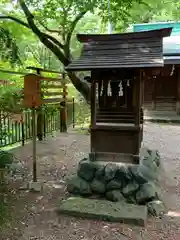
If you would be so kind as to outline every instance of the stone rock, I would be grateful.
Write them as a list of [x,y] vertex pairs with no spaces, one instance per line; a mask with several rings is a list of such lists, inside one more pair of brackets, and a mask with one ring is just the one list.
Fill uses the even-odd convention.
[[156,150],[155,150],[151,152],[151,156],[154,163],[156,163],[157,167],[160,167],[161,166],[160,155],[158,151]]
[[20,186],[20,190],[28,190],[29,188],[29,183],[24,183]]
[[36,192],[41,192],[43,187],[41,182],[30,182],[29,185],[29,190]]
[[141,160],[140,165],[144,165],[143,166],[148,168],[149,170],[157,172],[159,170],[155,162],[150,159],[151,158],[145,158],[145,157]]
[[86,158],[85,158],[83,159],[79,162],[79,163],[77,172],[78,176],[82,178],[87,181],[92,181],[92,180],[94,177],[96,171],[96,167],[94,163],[90,161]]
[[8,169],[11,173],[12,174],[20,173],[23,172],[24,168],[22,163],[18,162],[12,162],[14,163],[10,164]]
[[104,194],[106,190],[106,186],[105,183],[104,183],[99,180],[94,178],[92,182],[91,183],[91,188],[93,192],[101,194]]
[[134,193],[138,191],[139,187],[139,186],[140,185],[135,182],[131,182],[127,184],[122,190],[123,195],[126,197],[133,195]]
[[75,174],[73,175],[67,179],[67,189],[69,193],[75,194],[90,195],[92,193],[91,188],[89,182],[88,182],[85,180],[81,178]]
[[149,214],[151,214],[151,215],[156,217],[160,217],[166,213],[167,211],[167,210],[164,203],[163,202],[158,200],[153,200],[155,201],[148,202],[147,205]]
[[156,195],[156,200],[158,200],[163,201],[163,199],[165,198],[164,194],[165,196],[164,190],[160,187],[162,186],[158,186],[156,183],[155,187]]
[[157,167],[159,170],[160,164],[160,155],[158,151],[156,150],[145,149],[143,152],[143,158],[141,160],[140,164],[141,164],[148,167],[149,168],[153,169],[151,170],[156,169],[157,172]]
[[105,166],[100,166],[99,169],[98,168],[95,174],[95,177],[96,179],[104,182],[105,180]]
[[146,148],[143,148],[141,151],[141,155],[140,164],[136,166],[131,166],[130,165],[129,170],[138,183],[141,184],[151,181],[156,181],[156,183],[159,179],[159,175],[160,157],[159,152],[155,150],[151,150]]
[[113,202],[106,200],[100,200],[84,198],[76,197],[71,197],[71,198],[61,201],[58,208],[58,212],[62,214],[66,214],[71,216],[80,217],[105,221],[122,223],[127,224],[135,224],[141,226],[145,226],[147,222],[147,206],[141,206],[130,204],[125,203]]
[[116,172],[115,177],[118,181],[119,179],[125,186],[129,181],[130,179],[131,181],[132,176],[128,168],[129,167],[123,166],[120,167],[119,166]]
[[157,169],[152,169],[151,167],[140,164],[141,165],[134,166],[133,165],[130,169],[132,175],[139,184],[141,184],[151,181],[157,182],[159,177],[159,171],[158,173]]
[[145,173],[141,170],[144,170],[138,165],[131,165],[133,166],[129,166],[129,170],[131,173],[132,174],[132,178],[133,178],[138,182],[136,183],[143,184],[145,183],[148,182],[149,178],[145,175],[147,174],[142,174]]
[[116,202],[126,202],[125,198],[124,197],[120,191],[118,190],[111,190],[113,191],[108,191],[106,194],[106,198],[111,201]]
[[105,179],[106,181],[110,181],[110,180],[114,179],[116,172],[118,168],[119,167],[115,164],[112,164],[110,163],[106,165],[105,168]]
[[126,198],[126,202],[132,204],[136,204],[137,203],[135,197],[136,196],[131,196],[133,195],[129,196]]
[[108,190],[112,190],[121,189],[122,185],[122,184],[120,180],[119,181],[115,179],[111,180],[108,184],[107,182],[106,189]]
[[140,188],[138,192],[136,194],[136,199],[138,203],[143,204],[144,204],[155,199],[157,195],[156,192],[157,190],[154,184],[150,182],[143,184]]

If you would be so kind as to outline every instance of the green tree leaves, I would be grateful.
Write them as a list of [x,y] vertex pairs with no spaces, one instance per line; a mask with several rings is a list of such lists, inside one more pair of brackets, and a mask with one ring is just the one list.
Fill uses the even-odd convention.
[[14,64],[19,64],[21,63],[19,55],[19,51],[18,47],[14,38],[8,29],[4,28],[5,27],[0,26],[0,46],[1,52],[0,59],[3,61],[9,61],[12,66],[16,65]]
[[[79,53],[79,44],[77,44],[73,34],[78,31],[77,30],[82,32],[79,23],[83,23],[85,19],[84,25],[87,25],[86,20],[90,13],[94,13],[94,16],[98,17],[100,21],[96,20],[96,26],[92,25],[92,29],[88,29],[88,33],[106,31],[106,26],[108,19],[108,1],[100,0],[41,0],[43,1],[35,0],[19,0],[15,1],[9,0],[0,0],[4,5],[0,5],[3,14],[0,18],[4,23],[10,19],[20,25],[17,25],[17,31],[22,30],[22,32],[26,31],[27,35],[32,36],[32,32],[36,36],[48,51],[52,52],[55,58],[59,61],[61,66],[65,66],[69,64],[74,56]],[[157,1],[151,0],[110,0],[110,5],[111,11],[110,16],[113,23],[115,32],[125,31],[131,24],[140,22],[159,21],[177,19],[179,14],[179,0],[161,0]],[[88,100],[89,92],[90,94],[89,86],[74,74],[69,74],[70,79],[78,91],[80,91]],[[85,27],[81,28],[86,31]],[[27,45],[28,43],[28,37],[27,39]]]

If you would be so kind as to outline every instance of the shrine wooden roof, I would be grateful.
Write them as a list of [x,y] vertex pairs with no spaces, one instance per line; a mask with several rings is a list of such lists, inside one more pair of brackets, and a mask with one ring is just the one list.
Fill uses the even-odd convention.
[[69,71],[83,71],[97,69],[120,68],[132,68],[155,67],[160,67],[164,65],[163,59],[162,38],[170,35],[173,28],[165,28],[163,29],[149,31],[132,33],[114,34],[88,35],[82,34],[78,34],[77,38],[83,45],[81,56],[77,59],[71,62],[65,69]]

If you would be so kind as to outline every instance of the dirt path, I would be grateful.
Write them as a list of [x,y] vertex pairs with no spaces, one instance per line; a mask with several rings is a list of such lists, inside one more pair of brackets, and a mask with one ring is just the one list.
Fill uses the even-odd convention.
[[[88,240],[114,239],[123,240],[129,239],[138,240],[179,240],[180,232],[180,143],[180,126],[160,125],[150,123],[145,125],[144,132],[144,145],[160,150],[165,171],[164,177],[162,180],[165,193],[167,197],[166,201],[170,210],[169,215],[163,217],[163,219],[149,219],[148,224],[146,229],[142,229],[130,226],[125,226],[121,224],[112,224],[105,222],[101,222],[77,219],[69,217],[57,215],[55,209],[58,203],[58,199],[64,198],[66,194],[65,184],[64,180],[67,174],[75,170],[78,162],[82,157],[88,153],[89,149],[89,136],[85,135],[72,133],[68,134],[58,134],[54,138],[50,137],[42,143],[38,143],[37,148],[38,154],[38,176],[40,181],[44,182],[44,192],[36,194],[26,191],[18,190],[19,184],[31,178],[30,170],[32,165],[31,148],[31,143],[22,148],[18,148],[13,150],[17,157],[22,161],[24,168],[24,179],[13,181],[16,187],[16,191],[12,200],[12,214],[13,220],[10,225],[5,228],[1,231],[1,240],[35,240],[39,239],[44,240],[77,240],[81,239]],[[129,237],[121,235],[122,232]]]

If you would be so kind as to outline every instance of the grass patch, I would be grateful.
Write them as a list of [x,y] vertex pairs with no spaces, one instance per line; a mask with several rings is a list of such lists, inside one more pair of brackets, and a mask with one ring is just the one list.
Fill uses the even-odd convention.
[[9,208],[8,203],[5,202],[1,200],[0,203],[0,228],[4,226],[8,223],[10,219]]
[[1,181],[0,186],[0,229],[6,225],[10,220],[11,219],[10,210],[10,200],[11,198],[9,190],[7,186],[4,182]]

